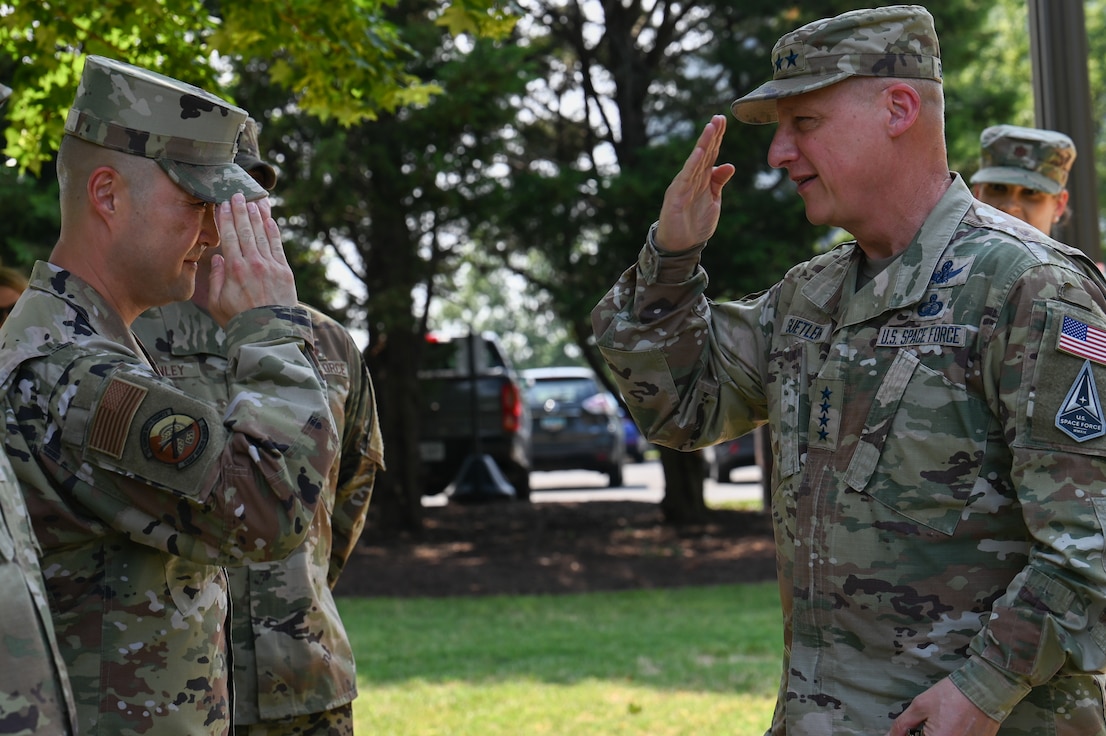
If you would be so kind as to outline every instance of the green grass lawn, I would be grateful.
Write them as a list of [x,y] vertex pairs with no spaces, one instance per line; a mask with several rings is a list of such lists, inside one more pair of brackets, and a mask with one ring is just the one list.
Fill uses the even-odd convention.
[[388,736],[527,736],[531,734],[598,736],[636,734],[652,736],[691,735],[761,736],[769,725],[777,688],[782,646],[778,593],[774,583],[560,596],[395,599],[340,598],[338,602],[357,657],[360,695],[354,705],[357,733]]

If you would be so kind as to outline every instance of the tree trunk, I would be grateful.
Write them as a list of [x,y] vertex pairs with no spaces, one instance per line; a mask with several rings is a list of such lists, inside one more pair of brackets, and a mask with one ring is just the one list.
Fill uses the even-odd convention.
[[660,446],[660,455],[665,481],[665,494],[660,505],[666,521],[672,524],[684,524],[704,521],[708,515],[704,495],[704,469],[701,451],[683,452]]
[[419,410],[417,377],[411,366],[416,364],[417,336],[407,333],[394,333],[366,351],[366,358],[376,389],[377,403],[385,445],[386,471],[377,475],[368,522],[372,535],[392,535],[405,531],[416,531],[422,528],[422,489],[419,481],[418,422]]

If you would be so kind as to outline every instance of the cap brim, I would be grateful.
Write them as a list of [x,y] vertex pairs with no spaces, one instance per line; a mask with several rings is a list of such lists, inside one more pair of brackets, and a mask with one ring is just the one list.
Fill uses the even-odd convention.
[[737,120],[750,124],[765,124],[778,122],[776,103],[778,99],[790,97],[825,88],[855,75],[849,72],[841,71],[833,74],[815,77],[807,76],[783,78],[766,82],[751,92],[736,100],[731,105],[731,111]]
[[170,178],[180,187],[194,196],[206,202],[217,203],[229,201],[233,194],[242,193],[247,201],[256,201],[268,196],[267,190],[257,183],[252,176],[239,165],[232,163],[209,165],[186,164],[162,158],[157,160]]
[[1015,167],[988,167],[979,170],[970,179],[971,184],[984,183],[1016,185],[1044,192],[1051,195],[1059,194],[1063,188],[1058,182],[1044,175],[1024,169]]
[[257,157],[246,154],[238,153],[235,158],[235,163],[240,166],[266,190],[271,191],[275,186],[277,182],[277,174],[275,168],[271,165]]

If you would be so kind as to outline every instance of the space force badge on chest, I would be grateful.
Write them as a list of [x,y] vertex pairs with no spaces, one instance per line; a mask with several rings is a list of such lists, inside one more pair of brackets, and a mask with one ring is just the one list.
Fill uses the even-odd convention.
[[967,325],[945,324],[930,324],[926,325],[900,325],[894,326],[888,325],[880,328],[877,340],[877,347],[916,347],[929,345],[947,347],[963,347],[967,345],[969,330]]

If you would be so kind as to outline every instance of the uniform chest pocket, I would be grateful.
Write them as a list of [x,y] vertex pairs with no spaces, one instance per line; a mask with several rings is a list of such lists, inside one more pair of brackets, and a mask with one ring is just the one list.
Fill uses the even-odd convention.
[[899,351],[874,398],[864,430],[846,473],[846,481],[851,488],[869,495],[899,514],[944,534],[953,532],[973,491],[984,457],[990,414],[984,402],[970,396],[965,388],[950,381],[942,374],[926,366],[911,352]]

